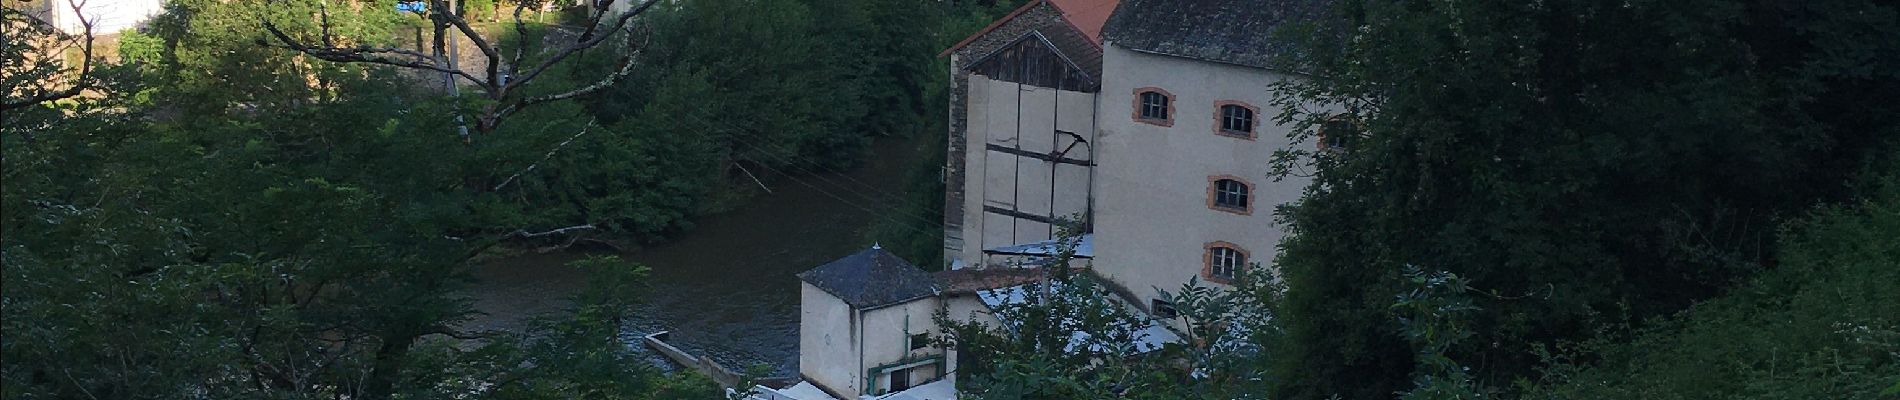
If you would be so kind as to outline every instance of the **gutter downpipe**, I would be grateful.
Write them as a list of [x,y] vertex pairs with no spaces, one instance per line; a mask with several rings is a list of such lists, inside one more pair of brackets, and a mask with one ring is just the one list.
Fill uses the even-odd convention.
[[860,309],[857,313],[857,319],[854,321],[857,326],[859,347],[858,352],[858,363],[857,372],[864,375],[865,385],[860,388],[858,395],[861,396],[868,392],[875,383],[874,377],[869,376],[868,372],[864,368],[864,343],[866,339],[864,336],[864,323],[863,318],[865,310]]

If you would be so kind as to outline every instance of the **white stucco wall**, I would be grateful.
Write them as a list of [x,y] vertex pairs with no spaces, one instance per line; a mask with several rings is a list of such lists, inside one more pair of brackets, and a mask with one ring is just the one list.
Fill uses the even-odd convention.
[[[85,20],[92,23],[94,33],[98,35],[112,34],[127,29],[134,29],[151,18],[163,12],[163,0],[49,0],[54,24],[61,30],[70,34],[77,34],[84,31],[84,24],[78,16],[85,15]],[[78,13],[74,12],[72,5],[78,5]]]
[[[940,333],[932,318],[940,303],[939,298],[931,297],[883,308],[874,309],[864,313],[865,329],[864,334],[864,368],[867,369],[944,354],[940,348],[929,346],[915,350],[910,349],[910,335],[924,333],[935,335]],[[932,368],[918,368],[910,371],[909,381],[913,386],[935,380],[942,373],[942,365]],[[890,380],[880,373],[868,394],[877,394],[889,390]]]
[[1053,239],[1058,232],[1048,224],[984,211],[985,205],[1056,218],[1085,215],[1089,209],[1090,167],[1048,161],[987,150],[988,145],[992,144],[1044,155],[1067,149],[1064,159],[1091,160],[1091,147],[1057,131],[1073,132],[1086,138],[1094,130],[1095,94],[1046,88],[990,79],[974,74],[969,77],[968,110],[965,194],[961,253],[954,256],[967,262],[981,261],[983,249]]
[[[936,335],[940,333],[932,318],[941,303],[935,296],[866,311],[861,315],[841,300],[808,283],[801,282],[799,373],[822,388],[844,395],[873,394],[889,389],[889,377],[880,373],[873,388],[863,391],[867,369],[944,354],[940,348],[931,347],[915,350],[909,349],[910,334],[926,333]],[[943,365],[930,368],[920,368],[911,371],[910,382],[916,385],[935,380],[943,374]]]
[[[947,317],[956,320],[977,322],[992,328],[1001,327],[1001,323],[982,302],[980,298],[974,294],[955,294],[942,297],[942,304],[945,309]],[[944,366],[946,370],[944,374],[945,379],[951,380],[954,386],[957,376],[957,369],[959,353],[952,347],[944,350],[945,358]]]
[[[1111,44],[1105,47],[1103,83],[1097,133],[1096,209],[1095,266],[1098,272],[1135,292],[1144,308],[1155,295],[1154,287],[1172,291],[1202,272],[1204,247],[1208,242],[1223,241],[1237,244],[1249,253],[1249,261],[1269,265],[1284,231],[1271,221],[1274,206],[1297,200],[1308,181],[1293,178],[1275,183],[1269,175],[1269,162],[1274,151],[1289,147],[1288,129],[1274,124],[1269,84],[1291,76],[1259,69],[1131,51]],[[1208,208],[1209,177],[1232,174],[1252,184],[1252,215],[1242,215]],[[1260,109],[1253,140],[1216,135],[1217,101],[1241,101]],[[1171,128],[1136,122],[1133,117],[1137,88],[1158,87],[1174,95]]]
[[828,390],[849,394],[856,393],[862,379],[858,366],[857,328],[855,323],[856,313],[843,301],[808,283],[800,282],[800,324],[799,373],[807,379]]

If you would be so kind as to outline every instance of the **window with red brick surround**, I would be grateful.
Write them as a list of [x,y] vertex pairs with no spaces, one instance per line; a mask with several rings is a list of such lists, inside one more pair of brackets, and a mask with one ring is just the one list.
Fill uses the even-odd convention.
[[1208,177],[1207,194],[1207,205],[1210,209],[1243,215],[1251,215],[1253,199],[1253,185],[1242,177],[1231,175],[1217,175]]
[[1317,132],[1317,145],[1319,149],[1324,151],[1343,152],[1350,149],[1352,140],[1358,135],[1359,127],[1357,122],[1344,117],[1334,117],[1323,122]]
[[1133,101],[1132,118],[1137,122],[1166,127],[1172,127],[1175,110],[1175,96],[1168,91],[1155,87],[1142,87],[1134,90]]
[[1220,241],[1215,241],[1204,244],[1202,278],[1209,282],[1231,285],[1238,281],[1248,267],[1249,253],[1238,245],[1230,242]]
[[1215,101],[1213,131],[1219,135],[1250,140],[1255,139],[1255,132],[1260,123],[1259,108],[1247,103],[1233,100]]

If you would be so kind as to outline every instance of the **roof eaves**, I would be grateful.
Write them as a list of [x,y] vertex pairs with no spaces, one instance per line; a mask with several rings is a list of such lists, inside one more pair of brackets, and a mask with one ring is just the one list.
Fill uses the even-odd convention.
[[[1021,37],[1010,41],[1002,47],[1014,46],[1028,40],[1034,39],[1040,41],[1043,45],[1056,50],[1052,51],[1059,59],[1070,67],[1082,73],[1084,79],[1091,83],[1101,83],[1097,78],[1088,73],[1088,69],[1083,68],[1068,55],[1064,53],[1045,35],[1039,30],[1032,29]],[[1002,52],[996,51],[985,55],[969,62],[965,69],[974,69],[980,64]],[[1101,50],[1098,45],[1097,50]]]
[[1154,55],[1161,56],[1185,59],[1196,61],[1235,66],[1253,69],[1256,69],[1305,77],[1313,77],[1317,75],[1310,73],[1290,70],[1281,68],[1266,66],[1246,64],[1223,60],[1179,54],[1169,53],[1123,46],[1117,46],[1129,51]]
[[865,306],[857,306],[861,312],[866,312],[886,308],[911,302],[917,300],[930,297],[934,297],[940,294],[940,291],[933,287],[932,293],[928,294],[919,295],[904,299],[875,305]]

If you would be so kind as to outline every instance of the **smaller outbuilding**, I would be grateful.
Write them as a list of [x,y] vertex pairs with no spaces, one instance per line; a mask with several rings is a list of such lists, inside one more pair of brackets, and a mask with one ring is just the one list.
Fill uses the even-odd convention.
[[801,378],[837,398],[848,399],[898,392],[941,379],[945,375],[946,363],[945,349],[932,345],[931,338],[939,334],[932,317],[941,306],[939,295],[941,288],[931,274],[877,246],[828,263],[797,275],[801,281],[800,348],[799,371]]

